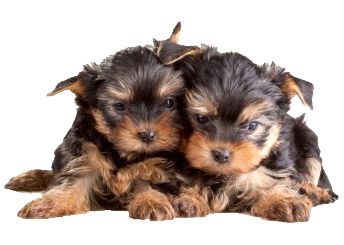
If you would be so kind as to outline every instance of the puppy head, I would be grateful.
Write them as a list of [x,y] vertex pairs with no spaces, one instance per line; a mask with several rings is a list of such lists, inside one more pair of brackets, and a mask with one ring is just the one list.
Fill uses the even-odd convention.
[[[312,106],[311,100],[313,87],[310,83],[296,78],[273,64],[269,66],[265,65],[261,67],[256,65],[247,58],[237,53],[227,53],[223,54],[215,53],[211,49],[211,55],[206,48],[198,52],[192,59],[179,58],[174,56],[170,59],[175,65],[177,60],[178,67],[183,66],[192,71],[188,77],[190,86],[186,94],[188,116],[191,122],[193,130],[185,149],[186,156],[192,166],[210,174],[219,175],[239,174],[248,172],[256,168],[278,145],[281,123],[289,108],[290,100],[294,95],[298,95],[305,104]],[[167,64],[169,58],[163,57]]]
[[48,95],[54,95],[64,90],[70,90],[77,95],[76,100],[82,109],[91,115],[95,120],[94,126],[114,147],[122,157],[131,158],[139,154],[148,154],[160,151],[171,151],[176,149],[180,142],[180,136],[182,128],[179,111],[184,91],[184,83],[179,72],[174,71],[172,67],[167,67],[161,64],[153,52],[144,46],[127,49],[107,58],[99,65],[85,66],[84,70],[77,76],[66,80],[58,84],[55,90]]

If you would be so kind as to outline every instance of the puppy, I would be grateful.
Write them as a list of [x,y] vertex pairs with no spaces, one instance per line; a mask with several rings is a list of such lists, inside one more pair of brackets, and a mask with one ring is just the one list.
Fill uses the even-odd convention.
[[174,198],[173,205],[180,216],[203,216],[211,212],[235,211],[248,213],[265,219],[292,222],[308,220],[312,206],[318,204],[332,202],[338,198],[334,193],[322,165],[316,134],[305,125],[302,117],[295,119],[287,114],[292,97],[297,95],[304,104],[312,108],[313,85],[292,75],[274,64],[258,66],[246,57],[237,53],[220,53],[214,48],[206,46],[184,46],[170,40],[155,41],[156,51],[162,62],[167,65],[172,65],[183,73],[187,86],[186,101],[188,118],[191,124],[191,132],[184,149],[186,160],[189,166],[180,171],[190,179],[182,184],[179,195]]
[[[184,126],[182,120],[182,111],[184,91],[184,82],[180,73],[169,67],[162,65],[151,48],[138,46],[121,51],[105,59],[100,65],[94,64],[84,66],[83,70],[76,76],[59,83],[49,96],[55,95],[65,90],[70,90],[76,95],[77,113],[75,120],[60,146],[56,149],[51,171],[37,170],[30,171],[11,179],[6,188],[15,190],[34,191],[44,191],[42,197],[29,203],[19,211],[18,216],[24,218],[48,218],[83,213],[104,207],[108,200],[115,200],[120,206],[128,209],[131,217],[143,219],[149,218],[153,220],[170,219],[174,218],[174,211],[167,195],[152,187],[150,183],[164,182],[170,178],[165,170],[171,167],[170,161],[180,144]],[[177,36],[173,33],[170,40],[175,40]]]

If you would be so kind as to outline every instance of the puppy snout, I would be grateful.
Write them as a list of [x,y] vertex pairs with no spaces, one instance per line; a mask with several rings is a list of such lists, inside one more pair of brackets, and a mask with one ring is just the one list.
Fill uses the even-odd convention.
[[149,143],[153,142],[156,136],[155,132],[153,130],[149,129],[142,131],[138,133],[138,136],[141,141],[145,143]]
[[230,156],[230,152],[228,150],[222,149],[215,149],[217,150],[212,150],[212,153],[211,151],[214,160],[219,163],[224,163],[228,162]]

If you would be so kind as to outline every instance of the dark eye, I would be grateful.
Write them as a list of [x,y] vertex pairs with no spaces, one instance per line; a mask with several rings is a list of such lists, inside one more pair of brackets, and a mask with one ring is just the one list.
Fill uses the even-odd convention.
[[246,129],[251,132],[255,131],[257,127],[259,124],[259,123],[255,121],[251,121],[253,122],[249,122],[246,126]]
[[209,120],[209,118],[207,116],[199,114],[196,114],[195,117],[196,121],[201,124],[206,124]]
[[114,105],[115,110],[118,111],[122,112],[125,111],[126,107],[125,109],[125,104],[121,102],[116,102]]
[[174,97],[169,97],[165,100],[165,104],[166,108],[171,108],[175,105],[175,101],[176,102]]

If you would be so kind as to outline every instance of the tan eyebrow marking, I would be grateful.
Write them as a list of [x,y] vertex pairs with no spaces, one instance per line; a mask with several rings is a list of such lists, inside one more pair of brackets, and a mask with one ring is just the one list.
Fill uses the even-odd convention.
[[132,96],[132,92],[128,89],[124,88],[118,88],[118,89],[111,87],[108,87],[104,93],[100,95],[100,98],[104,99],[108,99],[115,98],[122,101],[128,101],[130,100]]
[[177,92],[180,93],[180,91],[184,89],[185,86],[184,81],[179,72],[168,72],[168,73],[161,81],[159,85],[158,92],[158,94],[160,98],[164,98],[168,96],[172,95]]
[[270,104],[270,103],[269,103],[265,101],[261,102],[256,102],[251,104],[244,108],[240,115],[239,116],[237,122],[239,124],[249,121],[256,118],[262,114],[269,108]]
[[218,114],[217,107],[216,103],[215,102],[212,98],[211,96],[208,96],[204,93],[193,91],[189,92],[187,92],[186,97],[188,102],[188,106],[190,110],[198,112],[202,114],[212,115],[216,116]]

